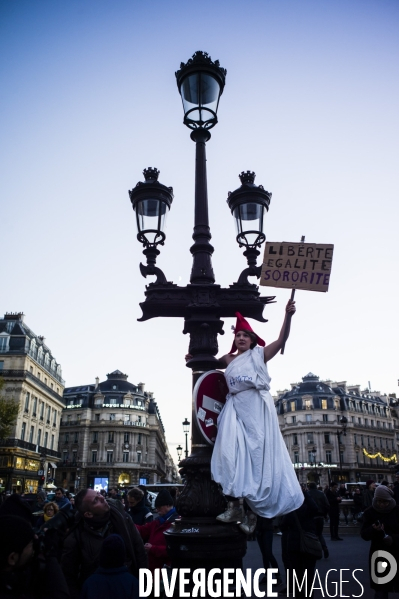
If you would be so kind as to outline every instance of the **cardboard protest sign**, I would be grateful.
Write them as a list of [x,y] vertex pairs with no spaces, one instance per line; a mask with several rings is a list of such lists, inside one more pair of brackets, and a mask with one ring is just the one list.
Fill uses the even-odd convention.
[[327,292],[330,279],[334,245],[328,244],[273,242],[267,242],[266,244],[260,281],[261,285],[279,288],[299,289],[323,292]]

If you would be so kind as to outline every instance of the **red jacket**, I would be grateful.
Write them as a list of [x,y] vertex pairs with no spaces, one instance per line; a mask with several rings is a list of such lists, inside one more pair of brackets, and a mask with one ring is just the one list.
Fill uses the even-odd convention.
[[175,512],[165,522],[161,523],[158,518],[144,525],[136,525],[144,544],[148,543],[152,545],[151,549],[147,552],[149,564],[149,568],[153,573],[156,568],[162,568],[165,564],[169,566],[171,562],[166,549],[166,541],[163,532],[169,529],[172,523],[179,515]]

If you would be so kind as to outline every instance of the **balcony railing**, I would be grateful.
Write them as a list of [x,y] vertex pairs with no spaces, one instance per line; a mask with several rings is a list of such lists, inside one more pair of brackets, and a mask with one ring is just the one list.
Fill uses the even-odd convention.
[[29,379],[33,381],[47,393],[51,395],[59,401],[62,400],[62,395],[59,394],[32,373],[26,370],[6,369],[0,370],[0,376],[6,378],[16,378]]

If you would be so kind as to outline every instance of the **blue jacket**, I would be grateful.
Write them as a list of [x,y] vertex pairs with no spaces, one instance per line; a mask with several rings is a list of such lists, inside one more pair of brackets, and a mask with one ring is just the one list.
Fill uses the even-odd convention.
[[139,584],[138,579],[129,572],[126,566],[116,568],[105,568],[99,567],[97,571],[86,580],[82,588],[80,599],[110,599],[110,597],[119,597],[125,599],[139,599]]

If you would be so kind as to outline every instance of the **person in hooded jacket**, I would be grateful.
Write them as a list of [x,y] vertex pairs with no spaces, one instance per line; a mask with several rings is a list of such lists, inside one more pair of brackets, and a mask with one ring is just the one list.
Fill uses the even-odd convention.
[[[364,511],[362,527],[360,533],[362,538],[367,541],[371,541],[369,557],[370,581],[370,587],[375,590],[375,599],[388,599],[388,593],[395,593],[399,592],[399,571],[396,572],[392,579],[388,581],[391,570],[380,572],[378,568],[378,559],[371,560],[373,555],[376,551],[382,551],[392,556],[393,560],[385,559],[386,563],[392,564],[394,559],[399,564],[399,507],[394,498],[392,490],[383,485],[379,485],[375,490],[371,506]],[[387,582],[383,583],[386,578]]]
[[140,488],[134,487],[128,491],[127,496],[127,503],[128,505],[127,512],[130,516],[136,525],[143,525],[153,520],[153,515],[151,511],[145,503],[145,497],[144,493]]

